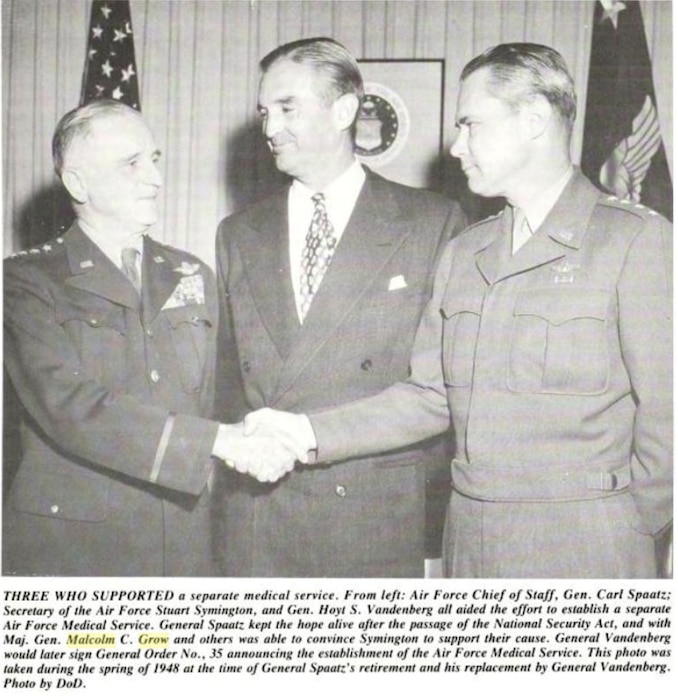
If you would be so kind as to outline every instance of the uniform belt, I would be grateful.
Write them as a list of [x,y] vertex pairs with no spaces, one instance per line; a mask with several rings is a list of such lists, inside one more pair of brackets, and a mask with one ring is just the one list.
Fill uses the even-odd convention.
[[584,500],[603,498],[627,490],[631,482],[630,464],[615,462],[567,466],[563,465],[549,466],[536,465],[524,466],[490,466],[476,463],[470,464],[453,459],[452,466],[452,479],[455,490],[472,498],[490,501],[551,501]]

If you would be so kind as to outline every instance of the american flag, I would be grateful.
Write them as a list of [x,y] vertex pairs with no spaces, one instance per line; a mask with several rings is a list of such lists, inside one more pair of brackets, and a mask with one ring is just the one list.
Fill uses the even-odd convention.
[[599,0],[594,8],[591,56],[581,165],[584,173],[598,185],[622,198],[642,203],[672,219],[673,189],[658,118],[650,58],[644,31],[640,2],[629,0]]
[[87,47],[87,53],[80,104],[81,106],[93,100],[105,98],[112,98],[123,102],[140,111],[140,101],[129,0],[92,0],[90,26]]

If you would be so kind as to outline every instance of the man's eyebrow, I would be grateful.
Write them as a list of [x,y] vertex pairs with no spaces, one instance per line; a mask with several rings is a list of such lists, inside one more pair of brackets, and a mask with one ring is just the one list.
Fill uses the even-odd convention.
[[[124,164],[139,158],[143,156],[143,151],[134,151],[123,156],[119,159],[119,163]],[[150,156],[158,158],[162,155],[162,151],[159,149],[154,149]]]
[[[294,96],[288,96],[282,97],[277,99],[273,101],[273,104],[278,104],[287,106],[296,102],[297,98]],[[260,103],[258,103],[257,108],[259,111],[266,110],[266,107]]]

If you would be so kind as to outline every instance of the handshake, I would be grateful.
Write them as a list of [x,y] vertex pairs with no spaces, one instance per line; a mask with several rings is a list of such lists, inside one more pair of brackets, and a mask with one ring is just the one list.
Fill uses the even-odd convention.
[[307,465],[309,461],[309,452],[317,448],[314,431],[307,416],[287,413],[264,408],[247,415],[242,423],[231,425],[221,424],[213,447],[212,454],[240,473],[248,474],[261,482],[276,482],[294,468],[296,460]]

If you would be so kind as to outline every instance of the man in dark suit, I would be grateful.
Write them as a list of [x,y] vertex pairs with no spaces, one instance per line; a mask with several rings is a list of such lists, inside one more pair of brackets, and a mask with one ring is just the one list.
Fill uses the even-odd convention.
[[22,413],[22,457],[16,474],[4,474],[11,482],[3,511],[3,573],[23,575],[209,575],[213,572],[209,532],[208,484],[212,454],[265,479],[260,459],[273,450],[275,468],[291,467],[293,459],[264,440],[243,443],[242,430],[212,421],[215,336],[218,312],[213,272],[194,256],[150,239],[145,232],[157,220],[156,199],[162,181],[156,164],[160,154],[139,113],[116,101],[99,101],[68,113],[58,124],[53,141],[54,166],[72,200],[77,220],[63,236],[4,261],[4,356],[7,373],[18,396]]
[[[364,88],[356,61],[341,45],[330,39],[308,39],[281,46],[263,59],[258,101],[263,131],[279,170],[293,177],[291,187],[221,222],[217,239],[217,261],[222,321],[217,362],[217,417],[231,421],[240,420],[246,412],[266,406],[293,411],[309,411],[370,395],[407,376],[409,355],[417,323],[430,294],[433,271],[442,245],[465,225],[459,205],[434,194],[390,182],[361,167],[354,155],[353,133]],[[425,475],[446,463],[442,443],[435,441],[369,458],[298,469],[273,486],[263,486],[246,477],[224,472],[221,506],[215,516],[216,540],[223,574],[233,576],[332,577],[418,577],[424,574]],[[241,384],[244,396],[238,412],[230,398]]]

